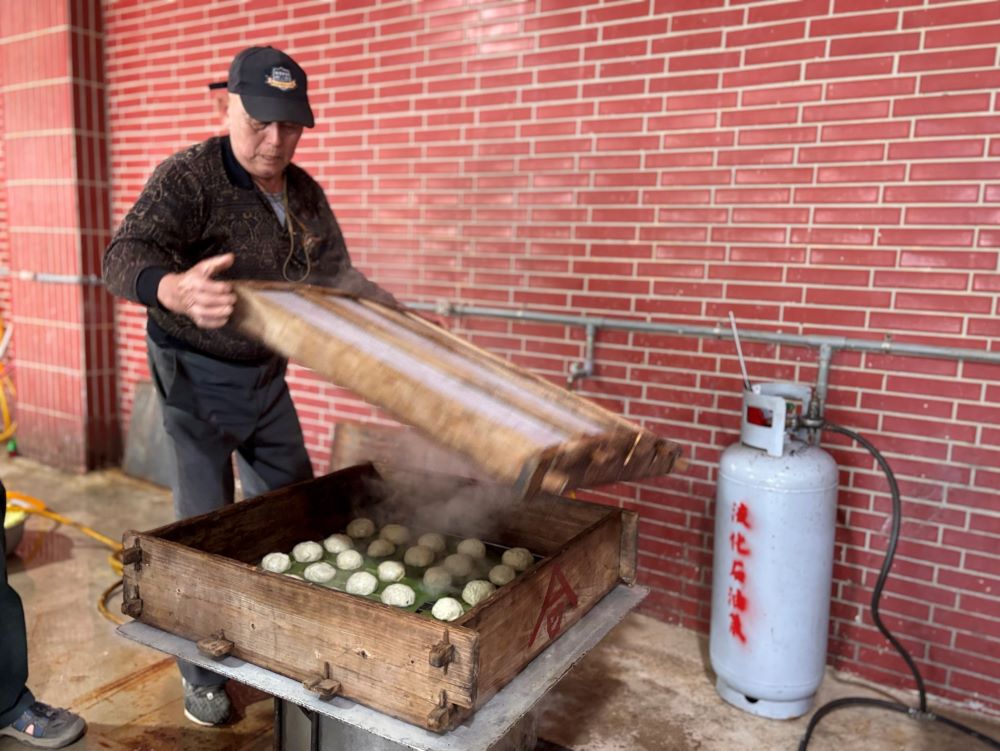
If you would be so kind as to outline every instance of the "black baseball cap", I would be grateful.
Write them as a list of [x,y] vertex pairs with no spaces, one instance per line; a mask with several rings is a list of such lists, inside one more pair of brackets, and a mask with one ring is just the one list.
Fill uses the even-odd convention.
[[300,66],[287,54],[274,47],[249,47],[236,55],[231,64],[228,77],[227,91],[239,94],[245,110],[254,118],[263,122],[294,122],[310,128],[314,126],[314,118],[307,97],[307,76]]

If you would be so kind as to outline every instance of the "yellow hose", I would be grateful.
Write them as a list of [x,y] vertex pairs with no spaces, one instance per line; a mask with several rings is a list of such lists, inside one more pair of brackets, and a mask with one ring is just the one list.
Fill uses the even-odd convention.
[[[109,564],[118,577],[123,575],[123,565],[121,560],[122,544],[76,521],[50,510],[41,500],[16,491],[7,491],[8,503],[5,510],[9,513],[24,513],[36,515],[77,529],[89,537],[107,546],[113,551],[108,558]],[[123,623],[124,619],[114,616],[105,604],[117,588],[122,586],[121,578],[108,587],[102,594],[98,602],[98,611],[107,619],[117,624]]]

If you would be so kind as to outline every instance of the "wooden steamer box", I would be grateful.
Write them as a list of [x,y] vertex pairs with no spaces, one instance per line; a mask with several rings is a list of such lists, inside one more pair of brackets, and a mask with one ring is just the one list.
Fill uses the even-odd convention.
[[[352,467],[145,533],[130,531],[124,537],[124,612],[143,623],[198,642],[208,653],[227,654],[299,680],[323,696],[339,695],[436,732],[455,727],[482,705],[616,585],[635,581],[637,520],[633,512],[559,497],[567,489],[664,474],[673,469],[680,448],[601,408],[478,349],[419,318],[321,289],[240,283],[236,320],[242,330],[393,414],[439,444],[470,459],[497,483],[364,464]],[[439,622],[425,612],[413,612],[258,568],[262,556],[341,531],[358,515],[461,538],[477,537],[496,548],[525,547],[535,555],[535,565],[453,622]]]
[[[124,610],[142,622],[192,640],[214,639],[232,643],[231,655],[306,683],[330,679],[333,692],[430,730],[441,731],[454,727],[520,672],[528,662],[620,582],[634,581],[636,556],[636,518],[634,513],[542,494],[525,503],[518,503],[506,488],[429,475],[381,476],[370,464],[350,468],[145,533],[126,533]],[[522,546],[543,557],[532,568],[451,623],[257,568],[263,555],[342,529],[358,514],[383,522],[410,522],[390,500],[401,493],[437,494],[445,503],[424,502],[418,510],[424,519],[458,503],[485,504],[463,525],[441,528],[459,537],[474,536],[505,547]]]

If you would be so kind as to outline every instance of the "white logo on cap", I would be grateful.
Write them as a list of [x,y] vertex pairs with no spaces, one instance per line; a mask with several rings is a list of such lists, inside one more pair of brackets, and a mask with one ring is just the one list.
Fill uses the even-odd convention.
[[266,78],[265,83],[270,86],[283,91],[290,91],[297,88],[297,83],[293,78],[291,73],[287,68],[275,66],[271,71],[270,75]]

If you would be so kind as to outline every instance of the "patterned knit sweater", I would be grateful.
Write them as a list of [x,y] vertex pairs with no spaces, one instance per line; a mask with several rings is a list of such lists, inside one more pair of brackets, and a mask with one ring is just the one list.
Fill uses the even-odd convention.
[[[320,186],[307,173],[293,164],[286,169],[287,197],[291,217],[282,225],[267,198],[234,157],[228,137],[215,137],[173,155],[158,166],[114,236],[103,258],[103,278],[111,293],[148,306],[148,335],[162,346],[193,350],[226,360],[259,361],[274,355],[262,344],[243,336],[230,325],[214,330],[199,329],[189,317],[168,311],[157,302],[156,292],[163,275],[189,269],[203,259],[232,251],[235,255],[234,265],[214,278],[227,279],[291,280],[337,288],[386,304],[398,305],[393,296],[373,283],[352,266],[343,235]],[[309,256],[309,274],[304,278],[306,266],[306,252]],[[286,228],[293,223],[294,241]]]

